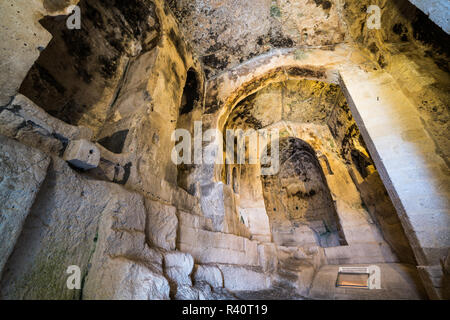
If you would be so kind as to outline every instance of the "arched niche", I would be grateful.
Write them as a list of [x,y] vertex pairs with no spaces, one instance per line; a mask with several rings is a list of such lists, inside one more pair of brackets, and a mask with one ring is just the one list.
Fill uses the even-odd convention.
[[180,107],[179,111],[180,115],[188,114],[193,111],[196,104],[200,99],[201,95],[200,88],[200,84],[198,79],[197,72],[192,68],[190,68],[187,73],[185,86],[184,86],[182,98]]
[[[375,167],[367,162],[368,151],[362,143],[356,143],[354,134],[348,135],[336,129],[333,123],[338,123],[345,119],[351,119],[355,128],[362,122],[352,118],[349,106],[345,105],[340,108],[342,112],[335,113],[329,129],[334,138],[322,140],[323,144],[329,142],[328,148],[334,149],[335,139],[359,151],[344,155],[340,152],[317,150],[317,157],[324,173],[332,194],[340,220],[343,221],[345,237],[350,251],[353,244],[370,242],[379,243],[383,236],[402,261],[414,263],[410,248],[396,212]],[[309,51],[305,59],[297,60],[293,50],[281,50],[257,57],[248,62],[208,81],[203,118],[204,125],[210,129],[223,130],[236,107],[248,98],[271,84],[291,80],[315,80],[325,83],[338,85],[342,91],[344,101],[352,101],[341,78],[342,70],[354,70],[354,63],[347,59],[348,55],[344,48],[337,47],[333,52],[316,49]],[[258,215],[261,219],[268,216],[262,195],[261,187],[250,188],[250,192],[246,192],[248,172],[253,171],[250,179],[254,182],[258,169],[248,170],[247,166],[241,166],[240,208],[264,214]],[[211,188],[220,189],[228,170],[227,166],[218,162],[214,165],[203,165],[201,184],[208,192]],[[210,157],[222,158],[223,147],[215,141],[204,143],[204,150],[215,150],[209,153]],[[315,145],[315,141],[310,141],[308,134],[301,134],[299,130],[292,131],[288,122],[280,121],[277,126],[286,127],[288,136],[298,137]],[[202,196],[205,201],[223,201],[219,193],[212,195],[206,192]],[[206,216],[215,215],[206,205],[203,209]],[[268,231],[269,237],[265,233],[264,240],[269,241],[271,231]],[[359,225],[351,222],[357,217]],[[358,140],[359,131],[355,135]],[[378,202],[384,205],[378,206]]]
[[[282,246],[294,246],[317,245],[323,247],[333,247],[347,244],[341,227],[339,218],[322,168],[314,150],[309,144],[303,140],[293,137],[279,139],[280,169],[275,175],[261,175],[265,205],[270,223],[271,232],[275,243]],[[271,152],[269,144],[267,154]]]
[[[177,123],[177,129],[183,129],[190,132],[192,139],[191,143],[192,147],[192,156],[194,153],[194,139],[195,131],[194,126],[195,122],[201,120],[201,116],[204,98],[204,76],[201,72],[199,66],[196,65],[188,69],[184,79],[186,79],[181,98]],[[198,194],[196,171],[197,166],[193,163],[189,164],[181,164],[177,166],[177,185],[192,195]],[[195,162],[193,158],[191,162]]]

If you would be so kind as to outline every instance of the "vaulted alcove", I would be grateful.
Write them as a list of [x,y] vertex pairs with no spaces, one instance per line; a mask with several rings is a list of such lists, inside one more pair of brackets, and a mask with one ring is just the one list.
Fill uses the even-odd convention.
[[[447,1],[299,0],[36,0],[0,1],[0,256],[0,299],[148,300],[285,299],[426,299],[447,299],[450,293],[449,145],[448,130],[450,91]],[[175,161],[177,151],[185,163]]]
[[[191,155],[194,155],[194,123],[199,120],[202,110],[201,106],[203,99],[204,91],[202,78],[200,72],[193,67],[190,67],[185,76],[185,81],[179,109],[179,113],[177,123],[177,129],[182,130],[187,130],[191,136]],[[193,174],[196,168],[193,157],[190,163],[182,163],[177,166],[177,185],[192,195],[196,194],[197,191],[196,180]]]
[[284,138],[279,142],[280,154],[280,171],[274,175],[261,176],[266,209],[269,219],[274,242],[282,246],[289,246],[316,245],[323,247],[331,247],[347,244],[344,236],[332,197],[323,172],[314,150],[309,144],[297,138]]
[[[326,248],[343,246],[351,249],[354,244],[371,242],[378,247],[377,240],[382,238],[401,260],[410,263],[415,261],[396,212],[379,176],[342,91],[339,86],[314,80],[289,80],[271,83],[245,98],[234,107],[225,122],[223,130],[243,131],[245,136],[245,164],[239,165],[240,188],[232,200],[236,218],[242,221],[255,239],[269,239],[281,246],[318,246]],[[276,131],[279,136],[279,171],[272,175],[262,175],[260,164],[250,164],[248,148],[252,131],[257,135],[265,131]],[[236,169],[236,165],[224,164],[222,177],[226,183],[225,177]],[[259,155],[270,154],[270,142],[266,151],[260,141],[258,148]],[[355,228],[350,225],[363,223],[364,227]],[[235,146],[235,161],[237,161],[237,146]],[[364,253],[360,258],[364,261]]]

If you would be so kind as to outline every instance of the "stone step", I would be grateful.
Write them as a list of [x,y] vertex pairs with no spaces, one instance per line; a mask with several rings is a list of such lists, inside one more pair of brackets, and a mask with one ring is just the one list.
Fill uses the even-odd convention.
[[179,235],[177,241],[177,245],[178,249],[184,252],[189,253],[194,257],[196,263],[206,264],[216,263],[251,266],[259,266],[258,246],[258,242],[250,240],[246,238],[224,233],[214,232],[192,228],[180,225],[179,230]]
[[221,271],[223,275],[224,281],[224,287],[231,291],[253,291],[266,290],[270,288],[272,284],[272,280],[269,274],[264,273],[261,268],[227,265],[216,265]]
[[288,261],[280,262],[279,268],[276,273],[273,280],[273,285],[282,288],[289,289],[302,296],[307,296],[309,292],[314,276],[315,270],[312,264],[306,261],[299,260],[293,261],[296,259],[289,259]]
[[185,227],[202,230],[213,231],[212,220],[208,218],[188,213],[188,212],[180,210],[178,210],[177,215],[180,226]]

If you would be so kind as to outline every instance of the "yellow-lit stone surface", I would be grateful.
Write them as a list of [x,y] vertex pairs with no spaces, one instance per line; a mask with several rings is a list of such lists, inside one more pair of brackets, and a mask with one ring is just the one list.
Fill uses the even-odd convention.
[[[131,0],[127,1],[65,0],[1,1],[0,6],[0,174],[0,299],[8,299],[141,300],[164,299],[202,300],[231,299],[450,299],[449,119],[450,92],[449,39],[440,1],[424,1],[414,7],[415,1],[320,0]],[[244,149],[245,163],[214,162],[227,154],[226,136],[202,141],[183,150],[183,157],[190,151],[203,162],[177,164],[173,162],[176,130],[193,138],[209,130],[244,130],[251,141],[266,130],[278,131],[280,170],[273,175],[264,175],[268,165],[260,156],[263,151],[274,152],[277,141],[258,141],[258,153],[250,164],[250,148]],[[381,290],[336,287],[339,267],[366,267],[375,265],[381,269]],[[81,9],[81,30],[68,30],[66,23],[72,4]],[[68,266],[80,267],[82,289],[67,289]],[[374,3],[381,8],[381,29],[370,29],[368,7]]]

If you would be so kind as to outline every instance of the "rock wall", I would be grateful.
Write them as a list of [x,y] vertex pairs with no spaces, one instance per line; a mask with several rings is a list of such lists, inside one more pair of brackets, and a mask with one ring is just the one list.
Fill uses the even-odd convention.
[[66,26],[66,17],[45,17],[39,23],[52,34],[52,39],[47,47],[42,49],[40,56],[31,69],[21,86],[20,92],[36,103],[50,114],[68,123],[75,125],[85,125],[96,131],[103,125],[117,94],[117,88],[130,61],[134,57],[152,50],[159,41],[161,34],[160,25],[155,6],[151,1],[136,1],[132,3],[121,1],[93,1],[83,0],[79,3],[81,18],[81,29],[70,30]]
[[[294,2],[265,0],[252,3],[237,1],[170,1],[169,4],[177,17],[181,28],[202,60],[209,79],[254,57],[272,51],[276,48],[294,48],[299,59],[305,56],[305,45],[333,49],[336,44],[347,43],[356,46],[376,63],[375,68],[385,69],[397,80],[408,97],[413,100],[435,142],[437,151],[448,164],[448,139],[443,133],[447,131],[448,111],[446,107],[450,99],[448,95],[449,77],[449,36],[431,21],[427,16],[408,1],[298,1]],[[377,5],[381,10],[381,26],[379,30],[369,29],[367,21],[371,14],[366,12],[370,5]],[[365,61],[358,61],[362,66]]]
[[66,10],[68,10],[70,5],[78,3],[78,0],[34,0],[32,1],[21,0],[12,2],[3,2],[0,6],[1,22],[1,44],[2,74],[0,80],[0,84],[3,89],[0,96],[0,106],[6,105],[16,93],[27,73],[39,55],[41,49],[45,48],[51,39],[51,35],[39,24],[39,20],[45,16],[52,15],[67,14]]
[[[378,63],[379,68],[385,70],[394,77],[405,94],[413,103],[419,112],[428,132],[434,140],[437,153],[448,163],[450,148],[448,138],[442,133],[447,131],[449,115],[448,108],[450,97],[447,89],[450,85],[449,66],[450,49],[449,44],[449,35],[432,22],[427,16],[408,1],[403,0],[399,1],[347,1],[348,5],[344,17],[347,22],[349,33],[357,46]],[[381,9],[381,28],[377,30],[368,28],[366,23],[368,15],[363,14],[371,4],[377,4]]]
[[349,171],[352,179],[359,191],[364,205],[380,228],[383,232],[383,236],[403,262],[415,264],[415,259],[397,213],[382,181],[378,173],[371,157],[346,101],[344,96],[340,92],[337,102],[337,107],[333,109],[327,122],[333,136],[336,140],[341,149],[341,155],[352,167]]
[[274,242],[283,246],[296,246],[314,244],[324,247],[338,246],[345,243],[345,239],[339,236],[342,232],[337,214],[321,167],[313,149],[301,140],[293,138],[287,138],[280,141],[280,159],[281,165],[279,174],[262,177],[266,207],[271,224]]
[[225,70],[244,62],[249,59],[275,48],[285,48],[305,45],[310,46],[332,46],[343,41],[345,37],[345,30],[338,13],[337,1],[307,1],[265,0],[247,1],[231,0],[225,1],[209,0],[183,1],[174,0],[168,2],[179,22],[181,28],[196,52],[203,62],[207,76],[212,77]]
[[411,0],[409,1],[417,6],[422,11],[434,22],[444,30],[448,34],[450,34],[450,23],[448,17],[445,13],[449,11],[450,9],[448,2],[440,0],[423,1]]
[[[328,289],[335,281],[336,265],[382,264],[386,290],[364,298],[424,298],[416,271],[406,264],[416,264],[406,236],[338,84],[340,72],[352,70],[382,70],[393,74],[401,89],[414,101],[436,146],[432,152],[447,160],[448,142],[445,138],[448,68],[445,38],[408,3],[379,2],[384,9],[382,31],[369,31],[365,25],[365,3],[350,1],[244,1],[80,0],[82,30],[64,28],[71,0],[40,0],[1,5],[1,55],[5,62],[0,65],[0,193],[0,299],[175,299],[320,298],[327,294],[329,298],[355,297],[353,292]],[[185,129],[192,133],[196,120],[203,120],[207,128],[234,129],[279,129],[283,140],[293,142],[284,147],[282,172],[269,185],[261,178],[260,165],[175,165],[171,159],[174,129]],[[448,257],[443,257],[442,265],[420,266],[420,274],[430,295],[448,276]],[[80,267],[80,289],[70,290],[67,285],[69,265]],[[207,159],[216,157],[213,143],[203,145]],[[429,39],[416,27],[423,22],[432,35]]]
[[0,232],[1,236],[0,257],[0,277],[8,258],[11,254],[22,231],[23,226],[42,183],[46,175],[46,171],[50,161],[49,157],[40,151],[25,146],[1,135],[0,138],[1,143],[0,152],[0,168],[1,210]]
[[[97,266],[96,260],[98,255],[102,257],[135,259],[145,253],[146,244],[144,232],[145,224],[145,212],[142,196],[130,193],[114,184],[92,180],[75,172],[61,159],[53,157],[47,176],[31,209],[23,231],[14,251],[5,268],[1,286],[1,296],[5,299],[79,299],[84,292],[84,286],[81,291],[68,289],[66,285],[67,276],[66,271],[69,266],[75,265],[80,267],[84,285],[90,285],[84,280],[91,270],[95,274]],[[110,298],[106,293],[98,291],[93,297],[88,292],[88,297]],[[108,252],[103,252],[104,248],[104,242],[108,242]],[[149,263],[156,261],[147,257]],[[127,290],[125,284],[120,290]],[[99,285],[94,292],[104,286]],[[113,218],[114,223],[107,224]]]
[[[45,19],[42,23],[52,30],[54,37],[24,80],[20,91],[42,105],[43,110],[21,93],[0,109],[1,133],[20,142],[2,138],[2,164],[6,165],[2,182],[5,187],[5,206],[2,210],[2,227],[9,238],[2,246],[1,257],[2,276],[1,298],[8,299],[168,299],[170,290],[162,265],[163,254],[158,251],[177,249],[163,233],[153,227],[160,224],[158,212],[187,211],[186,215],[201,214],[198,199],[177,187],[177,167],[170,161],[171,131],[176,127],[188,69],[197,68],[198,96],[202,95],[202,74],[179,33],[171,13],[160,2],[140,1],[131,7],[120,1],[96,3],[81,1],[83,28],[73,32],[63,28],[65,18]],[[81,138],[99,144],[87,144],[102,155],[98,169],[85,171],[69,165],[61,159],[69,144]],[[80,290],[68,290],[66,269],[73,265],[80,267],[82,279]],[[71,98],[88,107],[75,110],[53,102]],[[24,201],[20,205],[10,202],[19,200],[20,179],[31,179],[21,192]],[[90,94],[105,94],[99,104]],[[178,221],[176,215],[174,220],[175,238]],[[67,62],[73,62],[73,68],[65,68]],[[56,9],[57,3],[52,2],[49,6]],[[29,160],[20,160],[29,153]],[[149,16],[144,8],[153,12]],[[31,145],[42,151],[31,149]]]

